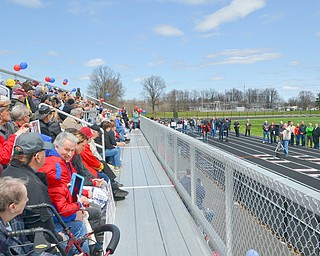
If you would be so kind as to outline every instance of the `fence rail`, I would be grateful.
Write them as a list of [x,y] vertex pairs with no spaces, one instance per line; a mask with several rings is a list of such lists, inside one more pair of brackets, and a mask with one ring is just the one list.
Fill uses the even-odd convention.
[[141,116],[141,129],[153,150],[169,175],[190,212],[194,217],[199,226],[208,235],[211,246],[222,255],[245,255],[247,250],[254,249],[262,255],[293,255],[316,256],[320,255],[320,193],[279,175],[267,171],[261,168],[187,136],[172,129]]

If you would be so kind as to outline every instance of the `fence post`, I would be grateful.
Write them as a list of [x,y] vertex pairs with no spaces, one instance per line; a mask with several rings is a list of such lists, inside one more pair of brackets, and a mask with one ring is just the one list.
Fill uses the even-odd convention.
[[195,183],[196,185],[195,170],[195,148],[193,144],[191,142],[190,147],[190,162],[191,180],[191,202],[192,206],[196,206],[196,188]]
[[233,234],[232,230],[233,222],[232,216],[233,212],[233,206],[234,208],[233,201],[233,193],[234,193],[233,189],[233,185],[234,181],[233,174],[234,171],[232,167],[229,163],[230,160],[225,159],[226,166],[225,167],[225,199],[226,219],[226,240],[227,256],[233,256]]
[[174,139],[173,157],[174,161],[173,172],[175,173],[173,173],[175,180],[178,180],[178,172],[177,168],[178,164],[177,165],[178,158],[177,160],[179,153],[180,155],[179,151],[181,150],[180,148],[178,149],[177,137],[175,133],[173,133]]

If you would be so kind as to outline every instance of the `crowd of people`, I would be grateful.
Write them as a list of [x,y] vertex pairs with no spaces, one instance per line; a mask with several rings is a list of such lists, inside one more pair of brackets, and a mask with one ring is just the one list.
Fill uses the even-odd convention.
[[[87,233],[88,227],[93,228],[101,226],[105,221],[105,206],[97,203],[93,198],[93,188],[101,188],[104,192],[111,188],[114,201],[124,200],[129,193],[120,187],[124,186],[116,180],[116,172],[122,171],[121,150],[130,140],[127,136],[132,127],[138,128],[139,115],[130,122],[125,106],[120,113],[113,113],[111,109],[102,108],[101,104],[84,100],[79,89],[74,93],[67,92],[59,89],[42,86],[33,81],[28,80],[22,83],[18,81],[10,88],[10,95],[0,95],[0,191],[11,191],[10,194],[0,192],[0,254],[9,255],[9,247],[13,245],[27,244],[34,241],[32,236],[8,239],[8,230],[13,230],[36,227],[43,227],[51,231],[61,244],[66,246],[67,236],[61,225],[52,215],[49,209],[33,209],[23,210],[25,205],[35,205],[43,203],[52,204],[70,228],[77,239]],[[92,189],[83,189],[81,194],[76,198],[72,197],[69,187],[73,173],[80,175],[84,178],[84,184]],[[98,113],[90,126],[85,126],[82,121],[90,110]],[[29,245],[15,249],[18,253],[36,255]],[[84,252],[101,249],[101,246],[91,248],[87,240],[81,245]],[[103,237],[95,237],[97,244],[103,243]],[[77,255],[77,250],[73,248],[68,255]],[[102,139],[105,146],[105,155],[102,155]],[[46,255],[57,254],[54,250]]]

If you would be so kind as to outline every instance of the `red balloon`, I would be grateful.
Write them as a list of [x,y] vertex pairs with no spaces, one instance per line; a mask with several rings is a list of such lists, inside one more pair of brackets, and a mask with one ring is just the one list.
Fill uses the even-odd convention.
[[45,81],[48,82],[50,82],[50,77],[46,76],[48,77],[45,77]]
[[21,69],[20,65],[19,64],[15,64],[17,65],[14,65],[14,70],[16,71],[20,71]]
[[68,83],[65,81],[63,81],[63,85],[66,85]]
[[137,111],[141,114],[142,113],[142,109],[141,108]]
[[100,102],[103,102],[105,100],[102,98],[100,98]]

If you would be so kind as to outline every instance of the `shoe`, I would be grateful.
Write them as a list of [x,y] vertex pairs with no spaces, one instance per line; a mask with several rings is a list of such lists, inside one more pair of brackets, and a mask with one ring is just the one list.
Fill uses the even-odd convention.
[[112,184],[118,187],[123,187],[123,184],[116,181],[113,181]]
[[128,195],[129,193],[128,191],[122,190],[118,188],[118,189],[113,190],[113,193],[115,197],[124,197]]
[[114,201],[120,201],[125,199],[125,197],[120,197],[114,196]]
[[121,172],[122,170],[120,166],[115,166],[113,171],[116,172]]

